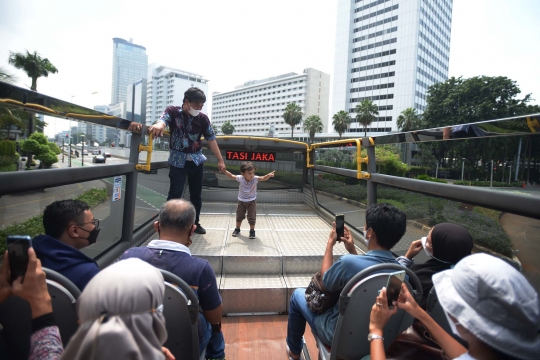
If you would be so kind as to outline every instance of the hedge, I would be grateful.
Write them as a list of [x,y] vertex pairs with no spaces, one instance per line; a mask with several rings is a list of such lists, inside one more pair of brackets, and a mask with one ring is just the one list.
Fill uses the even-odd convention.
[[[464,181],[458,180],[460,181],[454,181],[455,186],[456,185],[473,186],[486,187],[490,187],[490,182],[488,181]],[[493,181],[492,186],[495,187],[521,187],[523,183],[519,182],[512,182],[509,184],[505,182],[501,182]]]

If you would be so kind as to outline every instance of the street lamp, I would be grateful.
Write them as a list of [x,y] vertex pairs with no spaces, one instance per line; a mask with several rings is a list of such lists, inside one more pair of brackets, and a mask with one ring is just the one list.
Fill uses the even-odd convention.
[[462,159],[462,170],[461,181],[465,180],[464,179],[464,161],[467,159],[463,158]]
[[438,178],[438,160],[436,163],[436,171],[435,178]]
[[82,162],[81,166],[84,166],[84,139],[85,135],[81,134],[82,139],[82,143],[81,160]]

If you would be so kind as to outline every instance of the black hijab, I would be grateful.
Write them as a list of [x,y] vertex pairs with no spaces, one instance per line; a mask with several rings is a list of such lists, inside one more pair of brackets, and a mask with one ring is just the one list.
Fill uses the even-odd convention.
[[473,244],[473,240],[469,232],[463,227],[459,225],[450,223],[442,223],[433,227],[431,234],[431,243],[434,257],[423,264],[415,264],[411,266],[411,270],[418,276],[423,288],[423,297],[419,303],[421,307],[425,309],[427,298],[433,286],[432,278],[433,274],[452,268],[458,262],[463,258],[471,254]]

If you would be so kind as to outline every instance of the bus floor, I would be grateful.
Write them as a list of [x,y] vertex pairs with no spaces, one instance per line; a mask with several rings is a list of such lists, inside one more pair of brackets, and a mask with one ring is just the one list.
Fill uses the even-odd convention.
[[[264,315],[260,316],[242,316],[224,317],[222,320],[222,330],[224,335],[226,346],[225,351],[227,359],[244,360],[260,359],[261,360],[272,360],[287,359],[286,355],[287,315]],[[309,353],[312,359],[318,358],[318,350],[309,325],[306,325],[305,340],[307,344]]]

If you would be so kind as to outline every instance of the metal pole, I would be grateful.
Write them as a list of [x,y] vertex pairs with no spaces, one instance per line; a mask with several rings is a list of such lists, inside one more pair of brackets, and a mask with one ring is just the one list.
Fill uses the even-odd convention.
[[64,163],[64,151],[65,153],[64,140],[65,142],[64,138],[62,138],[63,142],[62,143],[62,150],[61,148],[62,152],[62,163]]
[[514,181],[518,181],[519,166],[521,150],[522,141],[522,137],[520,137],[520,139],[519,144],[517,157],[516,162],[516,169],[515,174]]
[[[132,145],[130,149],[129,161],[133,166],[133,172],[126,174],[125,198],[124,203],[124,211],[122,223],[122,241],[132,242],[135,212],[136,196],[138,172],[135,169],[135,165],[138,163],[139,155],[138,149],[141,142],[141,134],[136,133],[132,133]],[[141,131],[144,131],[144,127]]]
[[[370,179],[367,179],[367,198],[368,206],[372,205],[377,203],[377,184]],[[376,173],[375,147],[372,145],[368,145],[367,150],[368,162],[367,169],[370,174]],[[369,138],[364,138],[363,143],[367,142],[369,144]]]
[[509,167],[509,171],[508,184],[512,183],[511,182],[512,166],[511,164]]
[[490,187],[492,187],[493,179],[493,160],[491,160],[491,172],[490,183]]
[[436,162],[436,171],[435,178],[438,178],[438,162]]
[[69,139],[68,154],[68,167],[71,167],[71,129],[70,131]]
[[81,166],[84,166],[84,136],[83,138],[82,146],[81,157]]
[[465,180],[464,179],[464,163],[465,159],[462,159],[462,170],[461,181]]

